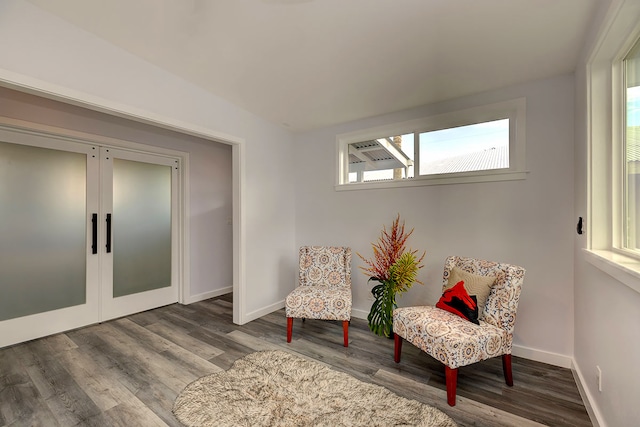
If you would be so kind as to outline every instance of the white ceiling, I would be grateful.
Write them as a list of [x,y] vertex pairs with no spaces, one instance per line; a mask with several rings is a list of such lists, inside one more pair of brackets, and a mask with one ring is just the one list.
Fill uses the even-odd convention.
[[573,71],[596,7],[610,0],[107,0],[28,0],[34,4],[257,115],[295,131],[307,130],[391,112]]

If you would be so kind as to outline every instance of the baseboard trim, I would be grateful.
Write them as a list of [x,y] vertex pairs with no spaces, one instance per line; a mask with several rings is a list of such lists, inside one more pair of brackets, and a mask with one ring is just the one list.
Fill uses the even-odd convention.
[[512,351],[512,355],[519,357],[552,365],[564,368],[572,368],[572,358],[568,356],[559,354],[536,349],[534,349],[518,345],[513,345]]
[[351,316],[355,318],[364,319],[366,320],[369,313],[368,311],[356,309],[352,309]]
[[243,320],[247,323],[285,307],[285,302],[286,301],[282,300],[275,303],[252,312],[246,313]]
[[233,286],[222,288],[195,295],[189,296],[186,298],[183,304],[187,305],[193,303],[205,300],[211,298],[227,294],[233,292]]
[[588,414],[591,421],[594,427],[607,427],[606,423],[603,420],[602,416],[594,403],[594,400],[592,395],[584,385],[586,383],[581,371],[573,358],[572,363],[571,370],[579,392]]

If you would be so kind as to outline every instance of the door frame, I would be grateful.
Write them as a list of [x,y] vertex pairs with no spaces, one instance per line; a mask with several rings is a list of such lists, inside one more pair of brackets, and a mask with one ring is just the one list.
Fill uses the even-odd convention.
[[[214,130],[204,125],[200,125],[106,99],[81,91],[74,90],[25,75],[0,69],[0,86],[14,90],[68,104],[105,114],[165,129],[219,143],[230,145],[232,149],[233,249],[233,323],[241,325],[251,320],[246,314],[246,250],[247,246],[245,201],[246,183],[246,165],[247,157],[246,140],[238,136]],[[190,273],[188,268],[180,273],[183,278],[180,303],[191,303],[190,296]],[[182,228],[185,246],[181,248],[183,259],[189,260],[188,249],[189,223],[185,221]],[[188,219],[189,195],[186,191],[182,196],[185,207],[185,218]],[[183,181],[185,187],[189,189],[188,174],[184,174]],[[188,157],[183,164],[183,170],[188,169]],[[26,123],[17,119],[15,122]],[[188,261],[184,266],[188,267]]]

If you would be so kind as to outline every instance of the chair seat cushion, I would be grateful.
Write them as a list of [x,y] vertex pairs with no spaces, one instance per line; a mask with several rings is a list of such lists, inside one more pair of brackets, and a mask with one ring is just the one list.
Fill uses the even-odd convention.
[[330,320],[350,320],[351,316],[352,300],[351,288],[336,288],[332,286],[322,285],[306,285],[297,287],[287,297],[285,301],[285,311],[286,317],[317,319]]
[[504,354],[511,354],[512,338],[506,331],[481,320],[479,325],[470,322],[452,313],[433,306],[416,306],[395,309],[393,315],[393,331],[400,336],[444,364],[453,369]]

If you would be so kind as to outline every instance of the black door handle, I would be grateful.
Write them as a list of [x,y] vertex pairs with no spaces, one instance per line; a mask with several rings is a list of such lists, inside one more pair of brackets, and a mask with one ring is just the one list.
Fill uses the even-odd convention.
[[113,214],[110,213],[106,214],[106,252],[109,253],[111,252],[111,245],[112,247],[111,240],[111,231],[112,219],[112,215]]
[[98,228],[97,213],[93,213],[92,216],[92,247],[91,245],[92,250],[92,254],[97,254],[97,246]]

